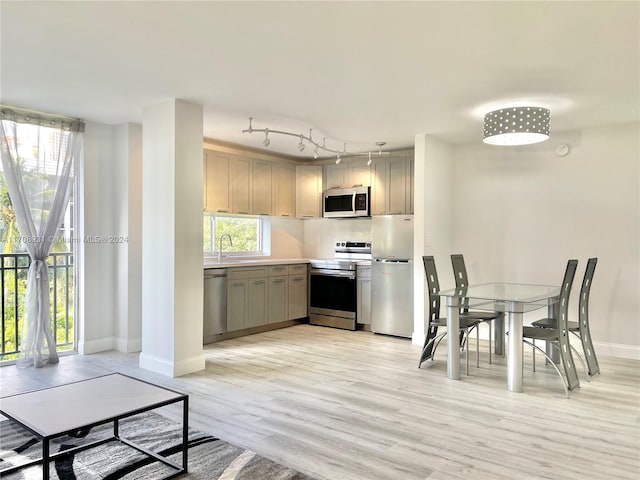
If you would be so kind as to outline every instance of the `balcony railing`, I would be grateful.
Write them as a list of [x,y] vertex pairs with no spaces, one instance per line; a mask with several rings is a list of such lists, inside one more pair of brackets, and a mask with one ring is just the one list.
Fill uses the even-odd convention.
[[[26,253],[0,254],[0,286],[2,293],[0,309],[1,316],[0,361],[13,360],[20,354],[19,350],[24,318],[24,301],[26,293],[27,274],[31,261],[30,256]],[[73,253],[52,253],[47,260],[49,268],[51,311],[51,327],[58,351],[72,349],[74,345],[74,280]]]

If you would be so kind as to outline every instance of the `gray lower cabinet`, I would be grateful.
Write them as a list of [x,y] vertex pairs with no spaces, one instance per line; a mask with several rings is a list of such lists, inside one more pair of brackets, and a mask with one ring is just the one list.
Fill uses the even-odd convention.
[[267,275],[264,267],[256,268],[248,267],[246,268],[232,268],[228,269],[227,304],[227,327],[228,331],[240,330],[266,324]]
[[357,323],[370,325],[371,321],[371,267],[367,266],[363,267],[358,266],[357,271]]
[[292,320],[304,318],[308,316],[308,264],[295,264],[288,267],[289,281],[289,294],[288,303],[289,319]]
[[234,267],[228,268],[227,287],[227,332],[235,331],[268,324],[307,317],[307,264],[294,264],[292,265],[276,265],[265,267]]
[[283,276],[269,277],[268,294],[268,323],[273,323],[282,322],[288,320],[288,297],[289,293],[288,284],[288,276]]

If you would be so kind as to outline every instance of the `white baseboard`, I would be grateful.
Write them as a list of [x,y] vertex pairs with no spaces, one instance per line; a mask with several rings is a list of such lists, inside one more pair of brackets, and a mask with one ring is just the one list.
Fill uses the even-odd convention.
[[629,359],[640,360],[640,346],[607,343],[603,342],[594,342],[594,349],[598,357],[599,356],[606,356]]
[[205,369],[205,358],[203,354],[183,360],[175,362],[157,357],[141,352],[139,358],[139,366],[146,369],[171,377],[177,377]]
[[78,344],[78,351],[80,354],[87,355],[110,350],[114,349],[114,345],[116,341],[115,337],[105,337],[100,339],[85,341],[80,341]]

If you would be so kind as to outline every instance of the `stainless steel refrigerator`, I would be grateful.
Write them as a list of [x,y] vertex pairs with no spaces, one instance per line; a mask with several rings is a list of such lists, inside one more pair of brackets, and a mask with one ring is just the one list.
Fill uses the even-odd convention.
[[372,217],[372,235],[371,239],[372,259],[371,283],[372,287],[371,320],[371,330],[376,333],[405,337],[411,337],[413,330],[413,240],[414,222],[413,215],[387,215]]

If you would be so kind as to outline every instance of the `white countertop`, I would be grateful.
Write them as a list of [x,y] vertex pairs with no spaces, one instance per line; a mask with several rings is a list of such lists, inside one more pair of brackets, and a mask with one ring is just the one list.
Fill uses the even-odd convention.
[[309,263],[309,259],[303,258],[290,259],[270,258],[242,259],[236,259],[227,257],[220,263],[215,259],[205,259],[203,266],[206,269],[228,268],[239,267],[249,267],[262,266],[277,265],[294,264]]

